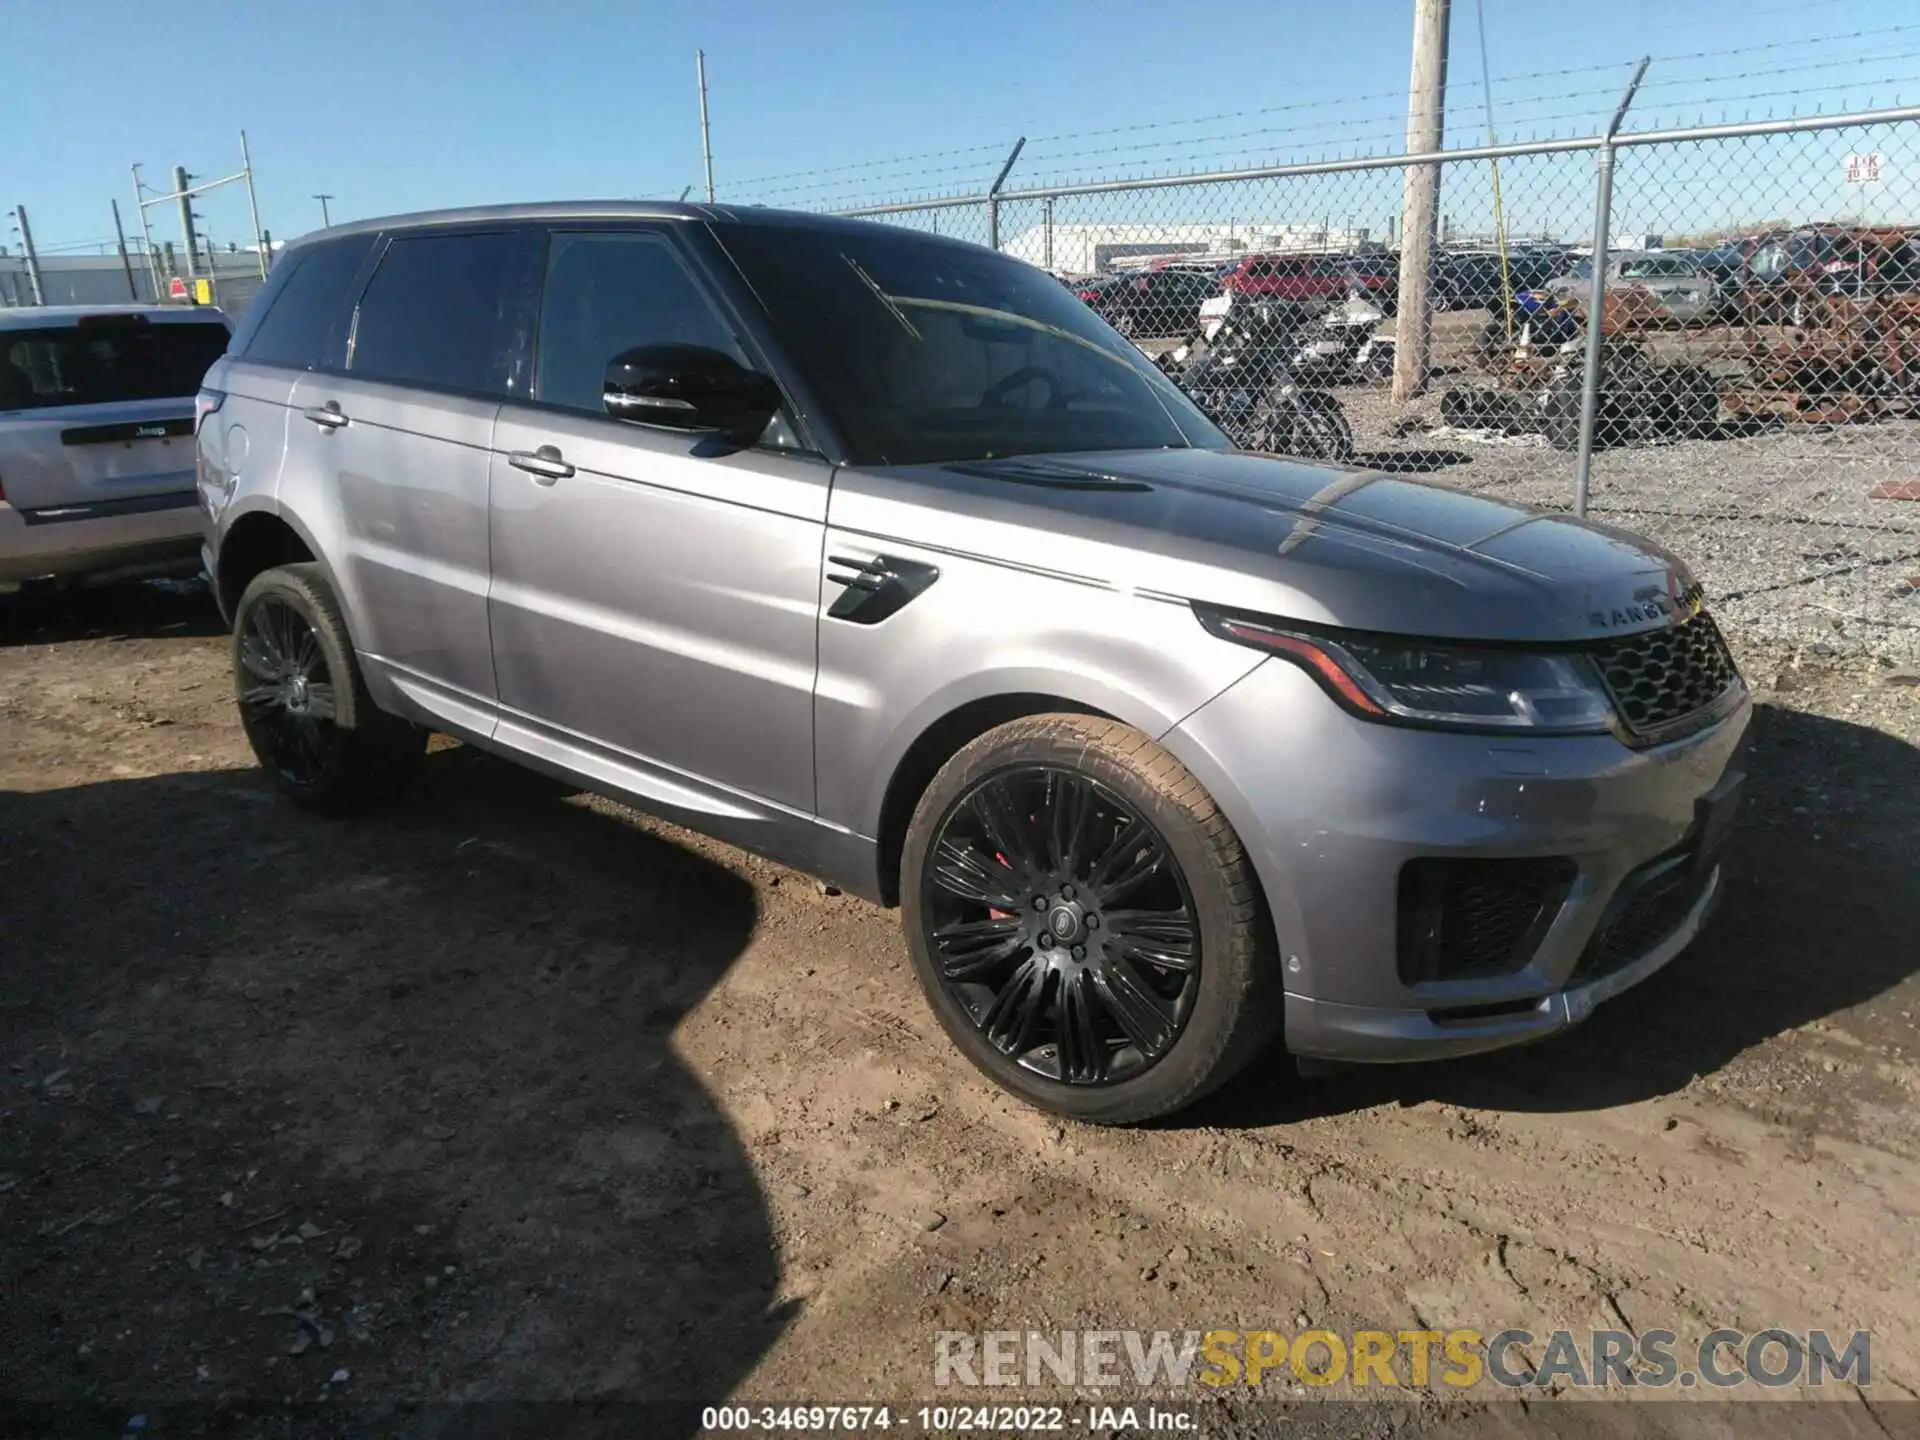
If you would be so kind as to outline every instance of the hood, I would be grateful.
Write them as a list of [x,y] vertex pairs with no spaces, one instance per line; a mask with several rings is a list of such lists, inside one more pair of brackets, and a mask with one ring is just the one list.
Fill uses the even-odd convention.
[[1685,564],[1654,543],[1624,531],[1400,476],[1232,451],[1153,450],[842,471],[835,479],[830,524],[946,553],[972,555],[1123,591],[1224,606],[1302,622],[1434,638],[1574,642],[1666,627],[1695,605],[1699,590]]

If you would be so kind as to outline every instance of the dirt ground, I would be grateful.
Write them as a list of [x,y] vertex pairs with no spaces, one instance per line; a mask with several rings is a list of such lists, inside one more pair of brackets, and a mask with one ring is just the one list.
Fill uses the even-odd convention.
[[[1920,873],[1920,695],[1877,665],[1745,656],[1759,699],[1733,890],[1716,928],[1680,961],[1553,1043],[1480,1060],[1299,1079],[1279,1054],[1198,1111],[1156,1128],[1113,1132],[1057,1123],[989,1089],[948,1047],[912,983],[895,917],[752,858],[448,745],[404,805],[346,824],[307,817],[276,801],[252,765],[231,711],[223,636],[203,598],[143,586],[0,609],[0,1389],[2,1433],[198,1433],[195,1404],[309,1402],[230,1433],[333,1434],[328,1416],[386,1414],[405,1401],[716,1400],[913,1403],[932,1398],[932,1336],[939,1330],[1525,1327],[1871,1331],[1872,1384],[1829,1390],[1812,1434],[1908,1434],[1920,1418]],[[1614,1431],[1622,1410],[1538,1393],[1471,1411],[1440,1395],[1304,1407],[1288,1433],[1414,1435],[1456,1427]],[[1243,1390],[1188,1399],[1210,1433],[1264,1433],[1284,1418]],[[573,1412],[461,1411],[436,1432],[554,1433]],[[664,1433],[693,1419],[613,1409],[603,1433]],[[64,1429],[38,1403],[94,1404],[107,1427]],[[1633,1406],[1678,1435],[1698,1405]],[[1713,1433],[1753,1434],[1755,1405]]]

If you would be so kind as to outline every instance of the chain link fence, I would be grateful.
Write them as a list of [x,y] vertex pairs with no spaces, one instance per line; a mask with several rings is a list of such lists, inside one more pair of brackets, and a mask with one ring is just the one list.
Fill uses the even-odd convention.
[[[1620,525],[1658,539],[1695,566],[1731,634],[1920,659],[1920,106],[1842,116],[1579,138],[1444,153],[1022,190],[863,207],[850,213],[994,246],[1052,272],[1184,384],[1243,445],[1338,459]],[[1402,267],[1403,183],[1411,163],[1440,171],[1440,206],[1422,306],[1413,307],[1419,267]],[[1402,349],[1417,349],[1419,327],[1430,337],[1426,383],[1416,398],[1396,404],[1391,383]]]

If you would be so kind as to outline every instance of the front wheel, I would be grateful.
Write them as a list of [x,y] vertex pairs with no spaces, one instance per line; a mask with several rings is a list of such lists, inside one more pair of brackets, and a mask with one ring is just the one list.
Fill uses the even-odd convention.
[[1233,829],[1192,774],[1149,737],[1115,721],[1056,713],[1009,722],[978,738],[952,759],[921,798],[907,833],[902,866],[904,925],[917,977],[944,1029],[968,1059],[1007,1090],[1044,1109],[1098,1123],[1129,1124],[1173,1112],[1200,1098],[1240,1070],[1275,1032],[1281,1015],[1281,991],[1271,935],[1250,863]]
[[367,692],[339,606],[317,564],[301,563],[268,569],[249,583],[236,608],[232,647],[237,701],[243,728],[256,757],[281,791],[302,805],[321,811],[344,811],[397,793],[427,744],[428,732],[377,710]]

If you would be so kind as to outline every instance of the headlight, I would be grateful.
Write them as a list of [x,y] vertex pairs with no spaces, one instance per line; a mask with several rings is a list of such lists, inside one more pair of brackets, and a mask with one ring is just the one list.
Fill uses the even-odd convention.
[[1276,654],[1306,668],[1344,707],[1370,718],[1416,725],[1482,730],[1521,730],[1536,733],[1599,733],[1612,729],[1613,707],[1594,664],[1584,655],[1494,648],[1372,635],[1333,635],[1283,629],[1268,622],[1196,606],[1201,623],[1215,635]]

